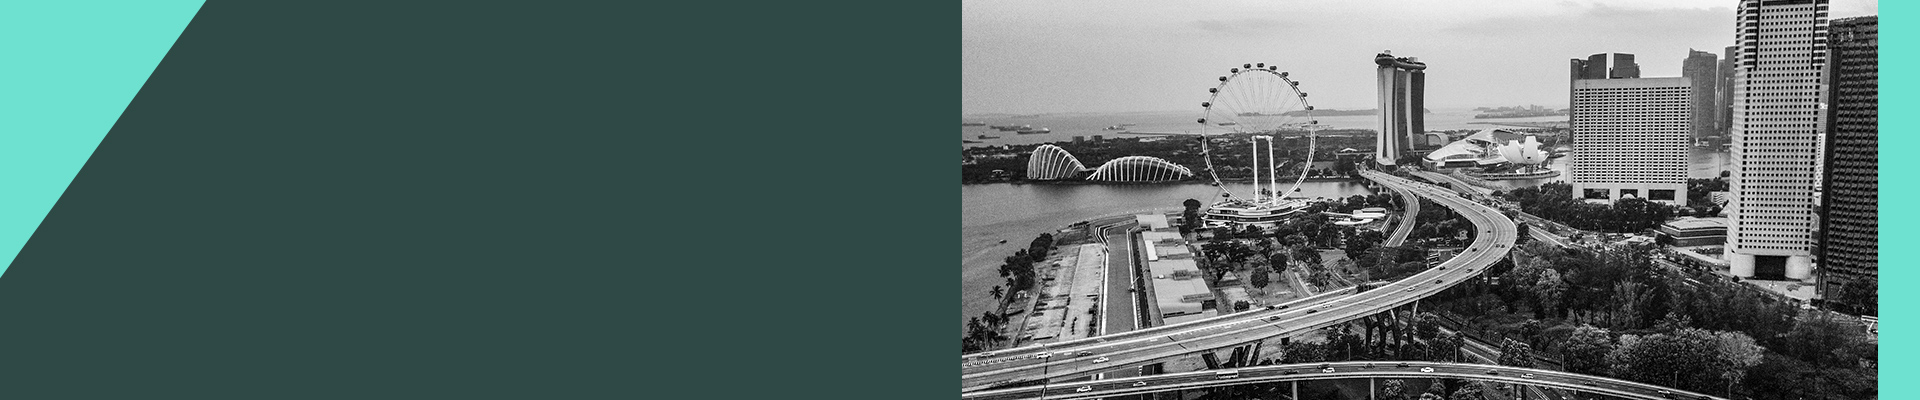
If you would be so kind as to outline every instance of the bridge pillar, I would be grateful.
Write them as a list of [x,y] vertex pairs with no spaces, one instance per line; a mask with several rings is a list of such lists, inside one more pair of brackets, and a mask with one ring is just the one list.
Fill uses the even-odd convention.
[[1221,369],[1221,364],[1216,355],[1211,351],[1201,352],[1201,357],[1208,369]]
[[1369,387],[1368,400],[1376,400],[1377,398],[1376,378],[1369,377]]
[[1291,387],[1291,400],[1298,400],[1300,399],[1298,391],[1299,380],[1290,381]]

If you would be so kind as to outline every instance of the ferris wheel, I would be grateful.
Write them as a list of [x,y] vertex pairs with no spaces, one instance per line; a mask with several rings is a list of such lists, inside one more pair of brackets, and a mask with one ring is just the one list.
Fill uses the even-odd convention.
[[[1299,83],[1275,66],[1258,63],[1230,69],[1230,75],[1218,77],[1219,84],[1209,90],[1209,100],[1201,104],[1205,111],[1205,116],[1197,121],[1202,125],[1199,139],[1207,170],[1222,198],[1233,199],[1232,195],[1222,183],[1222,173],[1215,165],[1215,159],[1239,158],[1239,154],[1217,154],[1212,151],[1208,130],[1214,130],[1222,134],[1244,134],[1250,145],[1251,175],[1254,185],[1254,194],[1243,199],[1257,203],[1276,203],[1298,190],[1312,164],[1317,125],[1312,116],[1313,107],[1307,102],[1307,94],[1300,89]],[[1274,150],[1277,140],[1285,140],[1289,135],[1304,137],[1306,144],[1306,160],[1296,168],[1281,169]],[[1292,184],[1283,191],[1278,185],[1279,174],[1295,174]],[[1266,190],[1261,189],[1262,179],[1266,179]],[[1266,149],[1260,149],[1263,141]]]

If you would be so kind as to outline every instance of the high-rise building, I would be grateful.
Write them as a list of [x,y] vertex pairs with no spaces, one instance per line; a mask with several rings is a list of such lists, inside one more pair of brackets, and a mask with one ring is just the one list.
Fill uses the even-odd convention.
[[1864,278],[1877,278],[1877,177],[1878,173],[1877,130],[1877,15],[1833,20],[1830,29],[1830,60],[1826,76],[1829,81],[1828,135],[1825,150],[1826,179],[1822,198],[1820,240],[1818,264],[1822,267],[1822,293],[1830,293],[1846,282]]
[[1715,110],[1717,124],[1715,135],[1724,139],[1730,134],[1732,113],[1731,106],[1733,99],[1733,94],[1737,46],[1729,46],[1724,49],[1724,56],[1718,63],[1718,77],[1716,85],[1717,91]]
[[1427,66],[1413,58],[1397,58],[1386,52],[1376,55],[1380,130],[1378,134],[1375,161],[1383,165],[1395,165],[1401,157],[1424,147],[1425,140],[1416,140],[1416,136],[1424,134],[1424,70]]
[[1691,98],[1690,103],[1691,115],[1690,132],[1693,139],[1697,140],[1712,136],[1716,128],[1716,113],[1713,107],[1715,103],[1717,78],[1716,73],[1717,57],[1712,53],[1689,49],[1689,56],[1683,62],[1682,75],[1691,81]]
[[1821,75],[1827,64],[1827,0],[1743,0],[1738,7],[1736,41],[1738,45],[1732,124],[1732,157],[1735,170],[1730,189],[1733,195],[1727,209],[1730,220],[1726,256],[1733,276],[1804,280],[1813,277],[1814,234],[1818,225],[1815,218],[1822,185],[1822,144],[1828,118],[1822,110],[1825,82]]
[[[1639,78],[1639,69],[1633,60],[1633,55],[1622,53],[1611,53],[1611,66],[1609,62],[1609,53],[1592,54],[1586,59],[1570,59],[1571,73],[1569,84],[1569,105],[1573,103],[1573,92],[1574,82],[1587,79]],[[1572,124],[1572,115],[1569,111],[1568,123]]]
[[1638,65],[1634,60],[1634,55],[1623,53],[1613,53],[1613,61],[1608,76],[1609,79],[1627,79],[1640,78],[1640,73]]
[[1626,198],[1637,198],[1669,204],[1685,204],[1687,193],[1690,130],[1694,88],[1689,78],[1604,79],[1574,80],[1574,99],[1571,112],[1572,118],[1573,151],[1570,181],[1574,197],[1611,202]]

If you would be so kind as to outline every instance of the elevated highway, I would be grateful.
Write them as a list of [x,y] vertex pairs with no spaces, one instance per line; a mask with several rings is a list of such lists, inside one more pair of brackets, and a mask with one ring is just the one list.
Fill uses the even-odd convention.
[[962,391],[975,391],[1015,383],[1047,379],[1081,377],[1104,372],[1134,368],[1172,358],[1254,343],[1268,338],[1288,337],[1354,320],[1408,304],[1440,292],[1476,276],[1504,257],[1515,243],[1517,232],[1514,222],[1495,209],[1464,199],[1438,187],[1413,182],[1379,172],[1363,171],[1366,177],[1387,186],[1428,198],[1462,215],[1479,229],[1473,242],[1456,257],[1401,281],[1356,294],[1340,296],[1352,290],[1330,292],[1272,308],[1123,333],[963,356],[961,367]]
[[1296,383],[1301,381],[1343,379],[1400,379],[1451,378],[1490,381],[1600,394],[1630,399],[1660,400],[1671,399],[1722,399],[1717,397],[1611,378],[1574,374],[1557,371],[1492,365],[1445,363],[1422,361],[1372,361],[1280,365],[1159,375],[1141,378],[1101,380],[1046,386],[983,391],[963,394],[961,399],[976,400],[1044,399],[1093,399],[1178,390],[1213,388],[1251,384]]
[[1383,246],[1401,246],[1416,224],[1421,202],[1410,192],[1398,186],[1386,186],[1401,197],[1404,206],[1404,211],[1397,227],[1388,237]]

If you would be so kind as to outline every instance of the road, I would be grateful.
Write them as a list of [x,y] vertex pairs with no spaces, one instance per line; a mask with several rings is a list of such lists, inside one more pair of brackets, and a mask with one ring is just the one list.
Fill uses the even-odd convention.
[[[1464,345],[1462,349],[1464,353],[1486,364],[1498,364],[1498,359],[1500,355],[1499,349],[1489,344],[1481,342],[1469,336],[1462,336]],[[1572,397],[1562,393],[1554,393],[1550,395],[1537,386],[1531,385],[1523,385],[1530,398],[1541,399],[1568,399]],[[1448,328],[1441,328],[1441,331],[1459,335],[1461,334]],[[1560,392],[1557,388],[1554,392]]]
[[1388,186],[1402,198],[1405,210],[1397,228],[1387,239],[1383,246],[1400,246],[1410,234],[1416,223],[1420,210],[1420,202],[1412,193],[1398,187]]
[[1659,400],[1670,398],[1681,399],[1721,399],[1712,396],[1611,378],[1573,374],[1558,371],[1490,365],[1445,363],[1422,361],[1376,361],[1281,365],[1158,375],[1140,378],[1099,380],[1043,387],[1028,387],[967,393],[961,399],[978,400],[1028,399],[1094,399],[1177,390],[1219,387],[1260,383],[1278,383],[1310,380],[1388,378],[1418,379],[1425,378],[1454,378],[1548,387],[1578,392],[1593,393],[1632,399]]
[[[1106,335],[1138,329],[1140,312],[1137,308],[1136,294],[1133,290],[1136,253],[1132,231],[1138,226],[1136,222],[1128,221],[1120,224],[1101,226],[1098,230],[1102,240],[1107,246],[1106,272],[1103,276],[1104,281],[1100,310],[1103,319],[1098,331],[1098,335]],[[1138,376],[1138,369],[1124,369],[1105,373],[1100,377],[1109,379]]]
[[1012,383],[1085,376],[1154,363],[1165,359],[1238,346],[1276,337],[1288,337],[1343,323],[1408,304],[1440,292],[1476,276],[1503,257],[1515,242],[1517,233],[1514,223],[1499,211],[1464,199],[1436,186],[1421,184],[1378,172],[1364,171],[1363,175],[1382,184],[1419,195],[1458,212],[1482,230],[1465,251],[1433,268],[1400,281],[1361,293],[1327,300],[1319,295],[1308,298],[1322,301],[1289,303],[1286,307],[1230,314],[1226,316],[1112,335],[962,356],[962,391],[980,390]]

